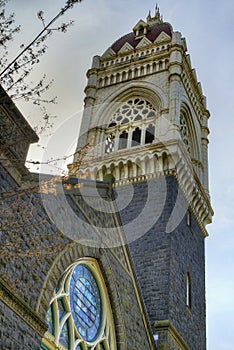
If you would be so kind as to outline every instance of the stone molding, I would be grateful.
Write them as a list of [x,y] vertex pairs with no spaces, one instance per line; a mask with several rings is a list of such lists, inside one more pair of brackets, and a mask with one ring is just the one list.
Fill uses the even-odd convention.
[[44,336],[44,334],[47,330],[48,326],[28,304],[11,290],[9,288],[6,283],[2,280],[0,278],[0,300],[2,301],[14,312],[26,323],[42,337]]
[[[208,237],[208,233],[205,227],[206,223],[210,223],[211,215],[213,215],[213,211],[203,191],[201,186],[199,186],[194,182],[192,190],[188,192],[183,186],[182,179],[181,181],[182,176],[178,172],[176,169],[172,169],[168,170],[162,171],[152,174],[141,175],[137,177],[125,179],[121,179],[114,184],[115,187],[124,186],[131,184],[142,182],[146,182],[152,179],[159,178],[163,176],[174,176],[178,183],[188,203],[190,209],[194,215],[201,230],[204,236],[204,237]],[[191,185],[191,183],[188,184]]]
[[171,323],[169,320],[164,320],[162,321],[158,321],[154,322],[153,326],[156,334],[160,335],[160,332],[167,331],[171,336],[175,342],[179,345],[180,349],[181,350],[189,350],[189,348],[188,346],[172,324]]

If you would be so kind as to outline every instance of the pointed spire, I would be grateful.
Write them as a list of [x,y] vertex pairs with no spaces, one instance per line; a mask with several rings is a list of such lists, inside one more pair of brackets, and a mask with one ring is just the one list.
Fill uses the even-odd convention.
[[151,20],[151,11],[149,9],[149,13],[147,17],[147,22]]
[[159,10],[158,4],[156,2],[155,11],[155,17],[156,15]]
[[160,19],[161,15],[160,16],[160,11],[157,3],[156,2],[155,13],[155,17],[156,19]]
[[149,11],[149,15],[147,17],[147,23],[151,25],[159,24],[163,23],[163,19],[160,13],[159,7],[157,3],[156,2],[155,11],[155,16],[153,17],[151,17],[151,11]]

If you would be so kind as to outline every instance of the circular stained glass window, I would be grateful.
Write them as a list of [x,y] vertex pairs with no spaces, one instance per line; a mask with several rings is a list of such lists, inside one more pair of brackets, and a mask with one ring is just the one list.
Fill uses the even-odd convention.
[[97,337],[99,333],[101,324],[101,316],[102,312],[101,297],[98,285],[94,276],[88,267],[82,264],[78,264],[75,268],[72,273],[70,281],[70,304],[72,316],[76,327],[78,332],[82,338],[86,341],[90,342],[94,341]]

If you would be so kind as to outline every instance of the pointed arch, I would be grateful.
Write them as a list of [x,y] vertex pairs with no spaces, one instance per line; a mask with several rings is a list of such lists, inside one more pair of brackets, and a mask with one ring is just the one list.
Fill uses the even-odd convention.
[[125,130],[120,134],[119,139],[119,148],[118,148],[119,150],[127,148],[128,134]]
[[132,136],[132,141],[131,145],[132,147],[137,146],[139,146],[141,142],[141,129],[138,127],[133,131]]
[[154,135],[155,133],[155,128],[153,124],[149,124],[151,125],[147,126],[145,136],[145,144],[148,144],[153,142],[155,137]]
[[184,102],[181,104],[180,113],[180,118],[179,122],[181,134],[182,141],[183,141],[187,149],[190,154],[192,159],[200,160],[200,154],[198,144],[198,137],[197,132],[191,111],[188,105]]

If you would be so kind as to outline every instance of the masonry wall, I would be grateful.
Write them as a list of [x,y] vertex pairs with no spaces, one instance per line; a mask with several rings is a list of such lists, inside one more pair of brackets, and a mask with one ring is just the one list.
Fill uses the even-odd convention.
[[[15,184],[6,171],[2,171],[2,190],[6,195],[1,202],[1,230],[0,263],[1,267],[0,290],[1,311],[0,324],[1,334],[0,349],[39,349],[43,335],[47,328],[45,321],[47,312],[53,291],[66,268],[79,259],[85,257],[93,257],[98,261],[108,290],[114,319],[118,349],[135,349],[139,348],[152,349],[146,323],[146,318],[137,298],[133,274],[131,270],[125,248],[118,243],[120,232],[116,227],[118,219],[114,214],[109,214],[101,205],[97,211],[86,202],[79,189],[68,191],[62,195],[62,200],[52,192],[46,195],[49,205],[55,206],[50,214],[46,209],[41,195],[38,191],[38,181],[37,176],[32,176],[28,190],[24,190]],[[76,242],[85,237],[97,237],[97,241],[104,237],[106,225],[113,233],[113,237],[108,236],[109,241],[103,240],[103,246],[87,245]],[[102,192],[106,209],[110,206],[109,195],[109,187],[103,187]],[[53,221],[52,213],[63,219],[63,225],[59,227]],[[96,192],[96,184],[91,190],[87,184],[88,198],[92,199],[92,191]],[[74,239],[66,232],[66,228],[74,231]],[[100,197],[93,196],[93,203],[97,203]],[[73,214],[74,222],[68,215],[69,210]],[[90,233],[87,229],[87,222],[91,223],[89,227]],[[109,242],[110,248],[105,247]],[[75,221],[79,217],[79,224]]]
[[40,348],[41,336],[34,331],[31,327],[22,321],[22,320],[14,311],[7,307],[7,305],[0,300],[0,308],[1,312],[0,317],[0,349],[5,350],[39,350]]
[[[150,190],[149,182],[133,184],[134,194],[128,206],[120,212],[124,226],[138,216],[147,207],[150,212],[150,216],[155,217],[151,228],[146,230],[148,222],[141,221],[142,236],[132,241],[129,246],[149,318],[152,325],[156,322],[157,333],[160,333],[159,342],[161,349],[170,349],[167,332],[170,327],[176,328],[177,336],[182,338],[184,345],[177,345],[176,349],[183,349],[198,350],[205,349],[206,344],[205,325],[205,280],[204,239],[195,219],[191,215],[191,226],[187,227],[187,210],[186,203],[183,199],[176,202],[178,193],[178,186],[174,177],[169,176],[164,179],[160,178],[152,180],[155,190],[149,206],[147,202],[147,197],[152,197]],[[190,311],[186,306],[186,275],[188,271],[191,275],[192,283],[192,306]],[[177,208],[177,219],[180,214],[182,220],[168,226],[169,221],[175,207]],[[122,201],[127,203],[128,189],[124,185],[121,191]],[[162,323],[162,329],[159,323],[163,321],[169,321],[166,326]],[[164,189],[166,183],[166,200]]]

